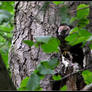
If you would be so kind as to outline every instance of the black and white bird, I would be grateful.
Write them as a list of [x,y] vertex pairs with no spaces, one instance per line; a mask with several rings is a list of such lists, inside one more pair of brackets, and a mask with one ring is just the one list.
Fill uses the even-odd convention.
[[84,57],[83,48],[81,47],[82,45],[82,43],[80,43],[76,45],[72,46],[68,44],[68,42],[64,39],[69,35],[70,31],[73,27],[66,24],[61,24],[58,29],[57,32],[57,37],[60,41],[61,45],[60,43],[60,47],[61,53],[62,53],[64,57],[69,59],[70,58],[68,54],[66,53],[70,53],[72,56],[72,63],[78,63],[79,67],[80,65],[82,69],[83,67],[83,61]]

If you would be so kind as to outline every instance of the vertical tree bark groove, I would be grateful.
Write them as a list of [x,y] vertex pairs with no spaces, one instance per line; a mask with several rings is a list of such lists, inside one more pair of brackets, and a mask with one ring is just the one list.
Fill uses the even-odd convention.
[[[35,37],[38,36],[44,36],[48,35],[57,37],[56,36],[57,24],[59,27],[60,23],[60,19],[61,20],[60,16],[57,16],[57,10],[54,9],[56,8],[48,7],[48,8],[44,14],[44,11],[39,11],[43,5],[44,5],[45,1],[23,1],[25,2],[20,1],[16,1],[15,6],[15,18],[14,16],[15,24],[15,28],[13,32],[13,36],[12,43],[10,50],[9,57],[9,62],[12,75],[12,79],[16,87],[19,87],[21,82],[26,76],[30,76],[30,74],[36,67],[38,63],[42,60],[46,60],[50,59],[51,55],[55,54],[56,53],[48,54],[44,53],[40,48],[35,48],[34,46],[30,47],[23,43],[23,40],[33,40],[35,43]],[[43,83],[42,84],[43,90],[51,90],[51,89],[48,78],[41,82]],[[82,2],[76,2],[72,1],[74,2],[65,2],[70,6],[70,10],[75,9],[76,9],[77,5],[81,3]],[[85,3],[84,1],[83,3]],[[60,70],[60,67],[59,68]]]

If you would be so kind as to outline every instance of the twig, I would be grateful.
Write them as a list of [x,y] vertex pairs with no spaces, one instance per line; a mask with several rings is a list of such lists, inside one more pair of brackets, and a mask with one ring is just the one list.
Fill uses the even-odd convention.
[[[61,81],[69,77],[74,75],[75,74],[76,74],[85,70],[90,69],[92,68],[92,65],[88,66],[78,71],[70,73],[71,74],[68,74],[65,76],[60,80],[59,81]],[[56,81],[58,80],[50,80],[52,81]]]
[[92,90],[92,83],[90,84],[85,86],[81,91],[85,91]]
[[82,8],[75,10],[73,10],[69,13],[73,13],[83,9],[90,8],[90,6]]

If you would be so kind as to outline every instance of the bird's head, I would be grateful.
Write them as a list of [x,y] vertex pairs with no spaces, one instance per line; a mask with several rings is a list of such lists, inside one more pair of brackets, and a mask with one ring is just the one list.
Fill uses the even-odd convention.
[[71,31],[71,26],[69,26],[65,24],[61,25],[60,25],[58,29],[58,36],[60,36],[64,38],[69,35],[70,29]]

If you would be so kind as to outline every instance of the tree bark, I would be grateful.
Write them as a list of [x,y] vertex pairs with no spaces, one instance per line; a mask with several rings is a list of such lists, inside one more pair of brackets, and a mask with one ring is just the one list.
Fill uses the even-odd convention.
[[[16,87],[19,87],[21,80],[23,80],[26,76],[30,76],[30,74],[36,67],[38,63],[42,60],[46,60],[50,59],[50,54],[47,54],[43,52],[42,51],[40,48],[30,47],[23,43],[22,41],[25,40],[31,40],[35,41],[35,36],[45,36],[47,35],[56,36],[56,31],[57,27],[55,26],[59,25],[60,21],[60,19],[57,15],[56,17],[56,10],[52,8],[47,7],[49,8],[45,11],[47,12],[41,11],[40,10],[43,5],[44,5],[45,1],[38,1],[26,2],[28,1],[23,2],[18,1],[15,5],[15,28],[13,32],[13,36],[12,43],[9,56],[10,58],[10,60],[9,61],[12,74],[12,79]],[[44,86],[45,87],[44,90],[48,86],[48,82],[45,82]],[[37,17],[34,16],[38,15],[37,16]],[[46,87],[45,85],[47,85]]]
[[[51,56],[55,54],[56,53],[48,54],[44,53],[40,48],[35,48],[34,46],[30,47],[23,43],[23,40],[31,40],[35,41],[35,36],[47,36],[45,35],[55,36],[56,38],[56,34],[57,26],[59,26],[61,22],[61,17],[57,15],[57,11],[56,6],[55,6],[51,3],[50,3],[45,11],[45,12],[41,10],[41,7],[44,5],[45,1],[28,1],[30,2],[24,1],[25,2],[20,1],[16,1],[15,6],[15,18],[14,16],[15,24],[15,28],[13,32],[13,36],[12,43],[10,50],[9,57],[9,62],[12,75],[12,79],[16,87],[19,87],[21,82],[26,76],[30,76],[30,74],[36,67],[39,62],[43,60],[47,60],[50,59]],[[77,2],[74,1],[70,2],[66,2],[67,5],[70,6],[70,10],[76,9],[77,5],[81,3],[85,3],[86,2],[79,1]],[[43,90],[51,90],[50,84],[49,82],[49,78],[47,77],[48,78],[41,82],[43,83],[42,84]],[[53,7],[48,7],[51,5],[53,5]],[[60,70],[61,68],[62,67],[57,68]],[[71,84],[67,83],[68,86]],[[73,16],[72,13],[71,15]],[[69,80],[72,81],[74,80]]]

